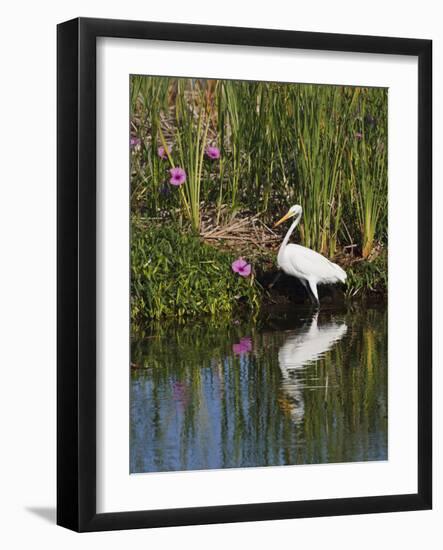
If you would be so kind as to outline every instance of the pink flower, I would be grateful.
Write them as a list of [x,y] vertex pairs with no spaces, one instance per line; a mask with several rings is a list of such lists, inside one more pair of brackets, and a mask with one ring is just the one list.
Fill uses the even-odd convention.
[[219,159],[220,157],[220,151],[218,147],[213,146],[209,146],[208,148],[207,146],[206,153],[207,157],[213,160]]
[[170,184],[174,185],[175,186],[179,186],[183,184],[186,180],[186,173],[184,169],[179,167],[176,167],[169,170],[170,174]]
[[241,338],[239,343],[233,344],[232,349],[235,355],[242,355],[246,353],[248,353],[252,351],[252,341],[250,337],[245,337]]
[[189,401],[189,395],[188,388],[186,383],[177,381],[172,384],[172,396],[178,407],[183,410],[187,405]]
[[363,134],[359,132],[358,131],[355,135],[355,137],[359,140],[361,140],[363,138]]
[[141,143],[141,142],[140,138],[132,136],[131,136],[130,140],[130,144],[131,148],[133,148],[140,145]]
[[240,257],[232,263],[231,267],[233,272],[238,274],[243,277],[249,277],[251,273],[252,269],[250,264],[247,263],[244,259]]
[[174,400],[180,401],[184,399],[186,397],[187,391],[187,387],[185,383],[177,381],[172,384],[173,390],[173,396]]
[[167,152],[170,153],[172,149],[171,145],[170,147],[169,145],[167,151],[164,146],[159,146],[157,150],[157,153],[159,157],[163,160],[167,158]]

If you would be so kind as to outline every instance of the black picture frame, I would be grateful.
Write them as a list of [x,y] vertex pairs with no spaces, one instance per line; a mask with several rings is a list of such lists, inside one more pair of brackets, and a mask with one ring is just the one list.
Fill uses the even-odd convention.
[[[57,25],[58,62],[57,137],[58,222],[57,261],[57,365],[57,523],[72,530],[91,531],[278,519],[431,509],[432,503],[432,234],[432,168],[432,42],[428,40],[240,28],[149,22],[79,18]],[[418,490],[416,494],[220,506],[97,514],[96,506],[96,251],[96,37],[106,37],[287,48],[416,56],[418,60],[418,355]]]

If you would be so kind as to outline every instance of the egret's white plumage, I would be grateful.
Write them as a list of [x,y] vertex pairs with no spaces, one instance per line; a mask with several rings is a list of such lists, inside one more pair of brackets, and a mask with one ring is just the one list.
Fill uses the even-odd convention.
[[317,304],[319,304],[317,284],[328,284],[340,282],[344,283],[346,279],[346,273],[342,268],[315,251],[297,244],[288,244],[289,239],[295,228],[299,222],[302,214],[302,208],[298,205],[294,205],[289,209],[288,213],[275,224],[276,226],[290,218],[295,217],[280,247],[277,258],[278,266],[287,274],[298,278],[309,292],[309,288]]

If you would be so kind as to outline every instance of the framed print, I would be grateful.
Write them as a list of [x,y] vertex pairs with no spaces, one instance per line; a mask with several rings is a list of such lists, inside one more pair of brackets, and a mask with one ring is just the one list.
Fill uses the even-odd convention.
[[58,524],[77,531],[90,531],[429,509],[432,505],[432,409],[431,180],[432,42],[425,40],[77,18],[58,27]]

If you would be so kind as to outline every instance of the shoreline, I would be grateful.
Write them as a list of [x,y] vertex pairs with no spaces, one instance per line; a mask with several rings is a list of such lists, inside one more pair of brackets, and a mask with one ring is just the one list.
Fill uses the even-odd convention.
[[[169,217],[161,221],[138,217],[133,217],[131,221],[131,319],[139,325],[151,320],[174,318],[195,318],[206,316],[256,314],[259,310],[267,311],[289,307],[309,305],[310,301],[305,289],[298,279],[287,275],[276,266],[276,258],[282,237],[261,221],[261,234],[257,229],[253,241],[249,238],[250,232],[245,232],[248,238],[242,239],[239,229],[255,222],[256,218],[239,217],[230,226],[217,229],[224,237],[208,239],[179,224]],[[346,284],[318,285],[321,306],[342,305],[346,303],[366,303],[370,301],[381,303],[387,300],[387,249],[379,245],[368,260],[358,257],[353,249],[342,249],[331,259],[347,272]],[[244,257],[251,266],[251,276],[242,277],[232,271],[232,261]],[[211,236],[216,237],[212,228]]]

